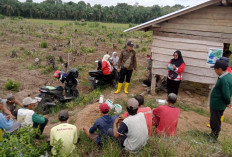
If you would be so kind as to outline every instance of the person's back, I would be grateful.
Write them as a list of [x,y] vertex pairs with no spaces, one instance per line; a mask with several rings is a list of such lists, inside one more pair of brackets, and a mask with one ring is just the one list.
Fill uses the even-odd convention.
[[17,115],[17,119],[21,124],[23,127],[26,126],[31,126],[32,128],[33,124],[32,117],[35,112],[32,110],[26,109],[28,108],[21,108],[20,110],[19,108]]
[[[66,123],[62,123],[52,128],[50,133],[50,137],[51,145],[54,145],[57,140],[58,142],[59,138],[62,142],[63,147],[61,148],[60,153],[63,155],[67,155],[71,153],[75,148],[75,145],[74,145],[77,141],[77,130],[76,126]],[[53,147],[52,149],[52,154],[55,155],[56,153],[55,149]]]
[[128,129],[128,132],[124,134],[127,136],[127,137],[124,142],[125,149],[130,151],[135,152],[139,150],[144,146],[145,146],[148,138],[148,131],[145,118],[143,113],[140,112],[135,115],[132,116],[132,115],[129,116],[123,120],[123,123],[125,123]]
[[[155,116],[158,116],[159,121],[157,125],[159,126],[155,129],[155,133],[159,135],[166,134],[167,136],[176,135],[176,129],[178,121],[179,113],[180,115],[180,110],[178,108],[171,106],[165,105],[157,107],[153,111],[153,113]],[[156,118],[158,117],[154,117]]]
[[99,135],[96,142],[99,143],[101,142],[102,138],[104,138],[104,136],[108,136],[108,130],[113,127],[114,122],[115,120],[118,116],[105,115],[95,121],[94,125],[90,128],[89,132],[92,133],[97,129],[99,130]]

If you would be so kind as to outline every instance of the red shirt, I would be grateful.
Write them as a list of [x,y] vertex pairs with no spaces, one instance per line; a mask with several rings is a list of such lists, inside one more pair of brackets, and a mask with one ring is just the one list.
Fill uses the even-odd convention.
[[[179,68],[178,66],[175,71],[176,73],[177,71],[178,75],[176,79],[173,79],[169,77],[169,74],[170,70],[168,70],[168,75],[167,76],[169,79],[178,81],[182,80],[182,74],[184,71],[185,67],[185,63],[182,63]],[[169,63],[170,64],[172,60],[170,60]]]
[[[146,107],[142,108],[139,108],[137,112],[137,113],[141,112],[144,113],[145,118],[146,120],[148,131],[149,136],[151,136],[152,126],[152,111],[150,107]],[[125,118],[129,116],[128,112],[125,112],[123,115]]]
[[110,70],[110,66],[105,60],[104,62],[103,60],[102,65],[101,71],[102,71],[104,75],[110,75],[111,74]]
[[231,74],[232,74],[232,71],[230,67],[228,65],[227,71]]
[[163,105],[154,109],[153,112],[154,116],[153,121],[157,127],[155,130],[155,133],[159,135],[166,134],[167,136],[176,135],[176,129],[178,121],[179,113],[180,115],[180,110],[178,108],[165,105]]

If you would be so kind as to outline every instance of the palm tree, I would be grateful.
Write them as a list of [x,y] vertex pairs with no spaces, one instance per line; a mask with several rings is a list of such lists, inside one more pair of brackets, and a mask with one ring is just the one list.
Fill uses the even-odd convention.
[[2,7],[6,9],[6,12],[10,18],[11,14],[11,13],[15,13],[14,12],[13,6],[10,4],[10,0],[7,0],[5,5],[4,3],[2,6]]

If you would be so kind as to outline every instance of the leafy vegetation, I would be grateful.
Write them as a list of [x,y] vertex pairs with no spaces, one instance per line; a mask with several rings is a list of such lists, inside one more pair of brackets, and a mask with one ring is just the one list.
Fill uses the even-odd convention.
[[41,44],[41,48],[47,48],[48,46],[48,42],[46,41],[42,41]]
[[5,87],[7,90],[18,91],[19,91],[20,83],[21,82],[14,81],[10,79],[8,79],[5,85]]
[[[85,20],[90,21],[112,22],[121,23],[142,23],[147,21],[169,13],[183,8],[183,5],[175,5],[171,7],[169,6],[163,6],[155,5],[151,7],[147,7],[141,6],[137,3],[134,5],[129,5],[125,3],[119,3],[115,6],[103,6],[99,4],[92,6],[88,3],[81,1],[77,3],[72,2],[64,3],[60,0],[46,0],[40,3],[35,3],[31,0],[27,0],[26,2],[21,2],[14,0],[0,0],[0,14],[11,17],[12,16],[17,16],[13,19],[21,19],[21,17],[29,18],[56,19],[63,19],[80,20],[84,23],[75,23],[81,25],[86,25]],[[96,27],[100,25],[97,23],[92,23],[89,27]]]

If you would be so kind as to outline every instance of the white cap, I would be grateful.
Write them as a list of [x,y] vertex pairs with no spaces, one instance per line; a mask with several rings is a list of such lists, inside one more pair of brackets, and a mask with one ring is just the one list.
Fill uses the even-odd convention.
[[37,103],[37,100],[31,98],[31,97],[28,97],[24,98],[22,102],[24,106],[27,106],[31,104]]

